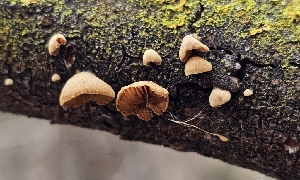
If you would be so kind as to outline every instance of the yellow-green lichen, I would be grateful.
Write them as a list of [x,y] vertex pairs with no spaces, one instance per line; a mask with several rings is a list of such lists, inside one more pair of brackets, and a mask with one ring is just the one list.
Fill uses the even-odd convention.
[[[204,7],[204,10],[201,15],[201,19],[194,23],[194,26],[200,28],[210,26],[223,28],[225,32],[229,32],[239,38],[250,37],[253,39],[252,44],[252,48],[255,52],[267,47],[270,47],[281,54],[286,60],[281,64],[287,64],[289,60],[289,55],[299,47],[300,37],[300,26],[299,22],[300,18],[300,0],[292,0],[288,1],[282,0],[274,1],[268,0],[264,1],[246,0],[234,0],[230,1],[222,0],[203,0],[202,3]],[[267,59],[262,59],[262,64],[268,64]],[[268,61],[271,61],[270,57]]]
[[16,5],[27,6],[37,4],[39,5],[47,3],[57,3],[57,4],[62,1],[56,0],[8,0],[11,6],[12,5]]
[[131,0],[132,3],[138,3],[141,7],[138,11],[137,19],[138,18],[139,18],[143,21],[149,23],[153,25],[158,25],[167,27],[173,29],[183,26],[187,24],[194,13],[198,10],[199,10],[201,1],[193,0],[161,0],[147,1]]
[[[157,1],[151,3],[147,1],[126,1],[118,0],[113,7],[107,2],[97,2],[95,6],[89,7],[89,10],[85,12],[85,22],[90,28],[85,35],[89,39],[97,40],[98,45],[102,47],[101,43],[106,44],[108,42],[112,42],[112,44],[123,44],[127,46],[129,42],[134,45],[130,48],[136,52],[127,52],[131,55],[136,57],[141,52],[150,47],[157,50],[161,49],[161,47],[165,47],[161,55],[165,55],[178,46],[178,39],[166,41],[165,35],[174,35],[178,34],[176,27],[185,25],[188,17],[190,16],[181,16],[188,8],[192,9],[192,3],[187,1],[178,1],[178,3],[174,2],[177,6],[171,7],[171,2]],[[134,38],[129,41],[124,37],[132,36],[131,31],[134,35]],[[155,43],[146,42],[150,40],[148,39],[156,40]],[[111,52],[111,47],[106,47],[107,52]],[[177,14],[176,18],[171,18],[173,14]],[[109,26],[112,22],[115,26]],[[181,32],[187,29],[181,28]],[[168,17],[165,13],[170,15]],[[168,24],[170,28],[166,27]],[[107,11],[103,11],[104,8]]]
[[[57,17],[61,14],[63,7],[64,2],[60,2],[56,0],[3,0],[0,4],[0,11],[4,13],[0,13],[0,32],[1,36],[0,41],[0,49],[3,53],[0,54],[0,60],[10,60],[14,61],[20,58],[22,53],[27,52],[33,51],[35,47],[45,43],[49,40],[44,38],[45,32],[41,31],[41,24],[43,20],[40,16],[32,16],[26,15],[26,11],[29,6],[36,6],[35,10],[37,13],[41,11],[41,5],[50,7],[54,7],[53,17]],[[23,60],[27,62],[26,64],[31,64],[28,62],[34,61],[35,57],[35,53],[30,53],[29,52],[30,56],[26,56]],[[10,9],[5,8],[2,4],[8,4],[12,6],[15,5],[20,5],[14,10],[14,14],[10,15]],[[20,39],[22,39],[22,43],[20,45]],[[22,5],[24,7],[18,7]]]
[[[93,39],[105,44],[108,40],[111,42],[120,42],[117,38],[125,35],[128,29],[138,26],[142,26],[149,31],[138,31],[137,38],[144,39],[150,36],[160,38],[164,38],[164,34],[173,34],[176,38],[180,32],[186,32],[190,30],[186,27],[194,22],[196,13],[198,13],[198,19],[193,25],[200,33],[202,28],[207,27],[222,28],[225,32],[229,32],[231,36],[238,38],[250,37],[252,40],[252,45],[251,49],[255,52],[270,47],[281,54],[283,57],[282,65],[289,64],[291,54],[300,48],[300,25],[299,21],[300,7],[300,0],[291,0],[287,1],[273,0],[258,1],[252,0],[189,0],[153,0],[155,1],[135,0],[125,1],[119,0],[115,1],[113,7],[108,1],[98,1],[88,0],[80,2],[75,0],[77,8],[66,6],[64,1],[52,0],[6,0],[5,2],[12,5],[16,4],[24,6],[47,5],[54,7],[54,11],[51,15],[58,20],[57,24],[67,26],[68,31],[63,32],[70,38],[82,36],[81,32],[83,25],[77,24],[74,18],[83,15],[84,21],[88,26],[93,28],[84,36],[88,39]],[[0,33],[4,33],[4,37],[8,38],[9,46],[18,47],[14,40],[32,33],[32,30],[37,28],[26,25],[26,21],[18,18],[13,22],[23,24],[16,32],[12,32],[14,28],[10,18],[3,17],[1,24]],[[117,22],[122,26],[126,25],[127,29],[122,30],[113,28],[109,29],[109,23],[115,23],[122,16],[126,16],[126,22]],[[175,48],[179,43],[164,42],[160,39],[158,43],[152,45],[159,49],[163,43],[168,47],[164,48]],[[270,64],[271,58],[261,58],[261,63]],[[142,43],[138,45],[139,51],[145,49],[147,45]],[[204,8],[200,18],[201,4]],[[18,53],[14,53],[11,56],[16,58]],[[126,44],[126,38],[120,40]],[[0,48],[7,48],[7,43]],[[109,52],[111,47],[106,47]]]

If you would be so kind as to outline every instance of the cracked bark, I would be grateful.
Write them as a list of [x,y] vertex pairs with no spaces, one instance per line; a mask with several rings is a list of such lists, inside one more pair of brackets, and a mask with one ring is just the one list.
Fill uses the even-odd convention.
[[[98,20],[88,8],[91,2],[80,3],[75,1],[66,1],[62,10],[78,9],[67,15],[55,9],[55,5],[32,5],[23,7],[17,5],[11,6],[6,3],[0,3],[1,19],[6,19],[1,22],[0,55],[0,82],[7,78],[12,78],[15,83],[11,86],[0,85],[0,110],[52,120],[52,123],[68,124],[85,128],[104,130],[120,136],[121,139],[139,141],[166,146],[181,151],[192,151],[207,156],[220,159],[231,164],[255,170],[280,179],[300,179],[298,143],[300,123],[299,63],[296,61],[283,68],[280,62],[283,57],[273,50],[267,50],[260,54],[251,50],[244,50],[251,45],[251,39],[243,39],[233,38],[229,35],[224,35],[222,28],[203,27],[199,36],[203,37],[202,42],[208,45],[211,51],[207,53],[192,52],[196,55],[200,55],[214,64],[212,72],[186,77],[183,70],[184,64],[180,62],[177,56],[180,42],[184,35],[197,32],[192,25],[196,20],[191,20],[186,26],[182,27],[175,33],[165,27],[156,31],[143,25],[140,21],[130,19],[129,15],[135,14],[138,7],[133,6],[129,7],[125,3],[120,6],[108,2],[104,3],[108,14],[117,14],[117,17],[107,17],[104,25],[92,25],[87,21]],[[168,111],[175,115],[179,120],[184,120],[193,116],[203,109],[202,114],[191,123],[207,131],[220,134],[229,138],[229,142],[222,142],[217,137],[206,134],[196,129],[182,126],[168,121],[171,117],[167,112],[160,116],[155,116],[148,122],[141,121],[135,116],[124,117],[116,109],[114,100],[106,106],[98,106],[92,102],[80,107],[63,108],[59,106],[58,99],[61,90],[65,82],[78,71],[90,71],[113,87],[117,93],[122,87],[135,81],[146,80],[153,81],[169,90],[170,96]],[[63,57],[67,48],[62,47],[59,55],[55,57],[47,55],[47,43],[51,35],[58,32],[66,34],[68,42],[76,43],[75,61],[70,69],[66,68]],[[212,108],[208,105],[208,96],[214,86],[232,91],[232,99],[219,109]],[[149,67],[142,66],[142,54],[145,49],[154,46],[163,59],[161,67],[153,65]],[[273,59],[272,63],[261,64],[259,58],[265,54]],[[243,90],[248,88],[254,89],[254,95],[250,97],[243,97]],[[53,83],[50,76],[57,72],[61,77],[61,81]],[[201,18],[202,6],[196,13],[194,18]],[[144,32],[148,36],[141,36]],[[237,85],[236,80],[241,81]]]

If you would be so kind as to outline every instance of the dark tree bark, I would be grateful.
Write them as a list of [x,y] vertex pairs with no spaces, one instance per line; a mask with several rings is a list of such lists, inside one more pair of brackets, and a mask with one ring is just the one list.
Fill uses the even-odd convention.
[[[220,10],[222,4],[216,3],[210,6],[209,1],[187,4],[182,7],[177,4],[171,5],[165,2],[149,4],[145,1],[125,2],[127,1],[107,2],[69,0],[58,2],[44,1],[37,3],[23,1],[17,2],[11,0],[0,3],[0,83],[10,77],[15,83],[11,86],[0,85],[0,110],[52,120],[52,123],[67,124],[87,128],[103,130],[119,135],[122,139],[138,141],[161,145],[182,151],[192,151],[206,156],[220,159],[231,164],[254,170],[282,179],[300,179],[299,156],[300,101],[299,82],[300,78],[299,33],[299,15],[288,9],[299,1],[294,1],[282,7],[277,4],[258,4],[254,3],[256,10],[251,3],[231,4]],[[92,102],[80,107],[60,107],[58,100],[62,87],[69,78],[79,71],[90,71],[113,87],[117,93],[122,87],[141,80],[152,81],[168,89],[170,98],[168,110],[160,116],[155,115],[148,123],[132,115],[126,117],[116,110],[115,100],[102,107]],[[211,52],[205,53],[193,52],[194,55],[202,56],[213,64],[213,71],[186,77],[184,73],[184,64],[179,60],[178,53],[182,37],[195,32],[204,44],[209,46]],[[65,65],[66,54],[69,48],[61,47],[59,56],[50,56],[47,47],[48,39],[55,33],[63,33],[69,42],[75,43],[75,63],[68,69]],[[214,86],[231,91],[233,96],[229,102],[218,108],[211,108],[208,103],[208,97]],[[192,127],[187,127],[168,121],[172,118],[168,112],[173,114],[181,121],[190,118],[202,110],[202,114],[190,123],[207,131],[223,135],[230,139],[226,142]],[[162,56],[163,62],[161,66],[152,65],[148,67],[142,65],[142,53],[149,48],[153,48]],[[51,82],[51,75],[57,72],[61,77],[60,82]],[[248,88],[255,92],[251,97],[243,97],[243,91]],[[273,28],[285,19],[282,27]],[[268,17],[259,22],[258,18],[263,18]],[[276,17],[275,11],[281,13]]]

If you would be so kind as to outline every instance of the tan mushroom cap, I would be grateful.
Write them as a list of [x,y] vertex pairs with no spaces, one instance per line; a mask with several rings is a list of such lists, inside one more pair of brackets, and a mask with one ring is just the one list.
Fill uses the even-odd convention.
[[117,109],[125,116],[135,114],[141,119],[147,121],[151,119],[153,110],[155,114],[159,115],[166,111],[168,104],[169,99],[168,96],[168,91],[164,88],[151,81],[139,81],[127,86],[121,88],[117,95],[116,104]]
[[111,86],[106,83],[91,73],[87,72],[81,72],[76,74],[67,81],[61,92],[60,99],[59,97],[60,105],[63,106],[78,106],[83,105],[90,101],[90,100],[94,101],[98,104],[100,105],[104,105],[108,103],[115,97],[115,93]]
[[249,96],[253,95],[253,91],[249,89],[247,89],[243,92],[244,96]]
[[59,81],[60,80],[60,76],[59,75],[55,73],[55,74],[52,75],[51,80],[53,82]]
[[8,78],[4,80],[4,85],[11,86],[9,85],[13,85],[13,80],[9,78]]
[[191,53],[191,52],[193,49],[201,52],[208,52],[209,50],[209,49],[206,45],[202,44],[199,40],[199,37],[193,34],[189,34],[191,35],[186,35],[183,39],[180,48],[179,53],[179,57],[182,62],[186,62]]
[[60,45],[65,45],[66,43],[66,37],[65,39],[64,35],[60,34],[56,34],[54,35],[50,38],[50,40],[48,46],[49,54],[55,56],[57,55],[59,51]]
[[188,76],[192,74],[197,74],[210,71],[212,70],[212,64],[206,60],[202,58],[197,56],[192,56],[194,57],[190,57],[185,65],[185,75]]
[[215,87],[212,91],[209,97],[209,102],[212,107],[219,107],[226,103],[227,102],[231,99],[231,93],[229,91],[220,89]]
[[154,50],[153,49],[149,49],[145,51],[143,57],[143,65],[148,66],[150,65],[150,62],[154,62],[157,65],[161,65],[162,60],[158,53]]

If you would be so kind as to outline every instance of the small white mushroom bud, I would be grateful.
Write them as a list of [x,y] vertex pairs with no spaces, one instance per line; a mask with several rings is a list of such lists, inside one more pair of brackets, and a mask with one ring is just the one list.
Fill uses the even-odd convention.
[[231,93],[229,91],[220,89],[215,87],[212,91],[209,97],[209,102],[212,107],[219,107],[226,103],[227,102],[231,99]]
[[8,78],[4,80],[4,85],[11,86],[9,85],[13,85],[13,80],[9,78]]
[[60,76],[59,75],[55,73],[55,74],[52,75],[51,79],[54,83],[55,82],[60,80]]
[[253,91],[249,89],[247,89],[243,92],[244,96],[251,96],[253,93]]

